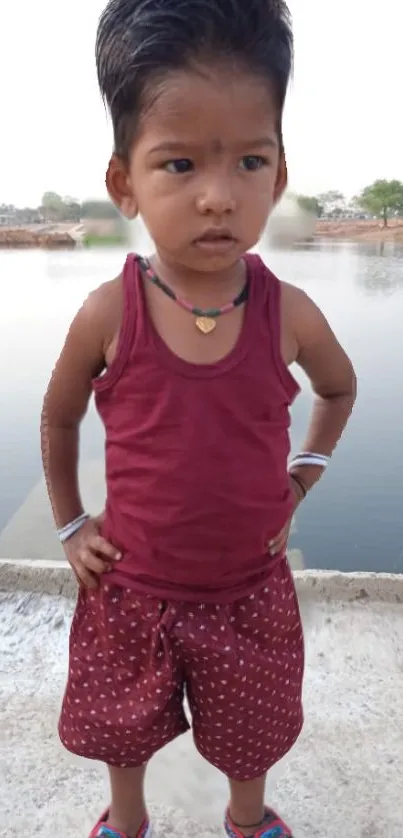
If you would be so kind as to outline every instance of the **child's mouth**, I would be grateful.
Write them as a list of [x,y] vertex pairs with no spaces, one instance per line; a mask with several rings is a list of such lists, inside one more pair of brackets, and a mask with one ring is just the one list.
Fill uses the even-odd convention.
[[208,250],[223,251],[231,249],[236,243],[236,239],[228,229],[213,228],[208,230],[195,240],[196,246]]

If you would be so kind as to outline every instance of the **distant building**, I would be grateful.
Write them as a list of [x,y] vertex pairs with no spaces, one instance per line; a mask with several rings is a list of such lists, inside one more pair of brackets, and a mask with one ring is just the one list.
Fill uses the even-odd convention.
[[2,211],[0,213],[0,226],[13,226],[17,223],[16,216],[17,214],[15,208],[14,210]]
[[5,208],[0,206],[0,227],[23,227],[34,224],[41,224],[45,222],[42,214],[39,209],[24,208],[26,209],[10,208]]

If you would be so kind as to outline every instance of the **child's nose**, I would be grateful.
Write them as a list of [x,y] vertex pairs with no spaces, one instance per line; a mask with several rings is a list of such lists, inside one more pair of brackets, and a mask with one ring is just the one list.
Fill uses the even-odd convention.
[[236,208],[236,200],[232,180],[230,177],[215,177],[204,183],[202,190],[197,199],[197,208],[200,213],[220,216],[230,214],[234,212]]

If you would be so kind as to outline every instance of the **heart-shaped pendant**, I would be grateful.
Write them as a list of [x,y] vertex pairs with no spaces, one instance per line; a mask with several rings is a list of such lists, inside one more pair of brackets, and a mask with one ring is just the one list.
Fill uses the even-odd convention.
[[210,317],[200,316],[195,319],[196,326],[200,332],[206,335],[210,333],[215,329],[216,325],[216,320]]

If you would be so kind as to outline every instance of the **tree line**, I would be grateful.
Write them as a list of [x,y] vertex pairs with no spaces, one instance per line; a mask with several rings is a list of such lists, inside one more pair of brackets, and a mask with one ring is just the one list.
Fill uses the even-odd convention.
[[299,206],[306,211],[320,218],[330,218],[337,219],[349,217],[356,218],[374,217],[382,219],[384,227],[388,226],[389,218],[403,216],[403,182],[396,180],[378,180],[364,189],[359,195],[348,201],[343,194],[337,191],[330,191],[316,196],[300,195],[296,196]]
[[[403,215],[403,183],[397,180],[378,180],[368,186],[357,196],[349,201],[339,191],[328,191],[317,196],[299,195],[295,196],[299,206],[304,210],[320,218],[345,218],[374,217],[382,219],[385,228],[390,218]],[[56,193],[48,191],[43,196],[40,206],[35,208],[18,208],[12,205],[0,204],[0,217],[11,223],[19,225],[39,223],[81,222],[87,219],[102,220],[116,220],[120,218],[118,211],[109,200],[89,200],[80,202],[70,197],[63,197]]]
[[120,218],[118,211],[110,201],[104,200],[89,200],[80,202],[70,197],[63,197],[56,193],[51,191],[44,193],[40,206],[33,208],[29,207],[21,208],[8,204],[0,204],[0,216],[17,225],[44,223],[80,222],[86,219],[99,220],[116,220]]

